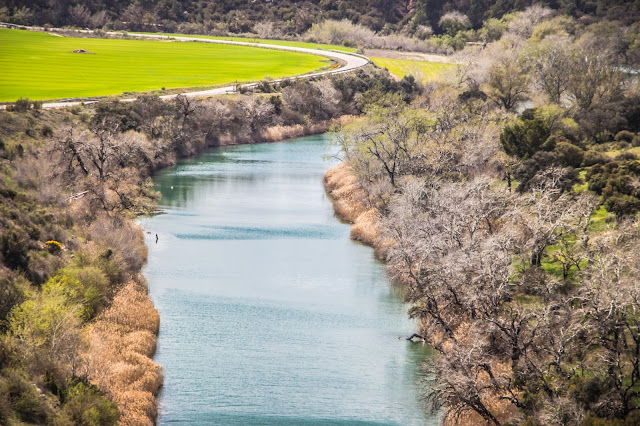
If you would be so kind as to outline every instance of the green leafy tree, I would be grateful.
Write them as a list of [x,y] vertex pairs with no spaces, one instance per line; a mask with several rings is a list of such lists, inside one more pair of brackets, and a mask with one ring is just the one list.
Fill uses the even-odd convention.
[[540,150],[551,151],[554,147],[549,139],[551,135],[551,126],[534,110],[526,110],[520,118],[505,126],[500,136],[500,141],[505,151],[509,155],[527,159]]

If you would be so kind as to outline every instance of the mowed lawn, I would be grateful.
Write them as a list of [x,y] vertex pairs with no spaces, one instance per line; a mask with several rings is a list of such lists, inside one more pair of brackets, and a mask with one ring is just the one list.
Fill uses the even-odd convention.
[[428,62],[408,60],[381,58],[376,58],[372,57],[371,60],[378,66],[382,68],[386,68],[389,72],[398,78],[402,78],[406,75],[413,75],[418,81],[427,82],[435,78],[441,73],[455,67],[455,64]]
[[[0,28],[0,102],[14,101],[21,97],[27,97],[34,100],[113,95],[129,92],[140,92],[174,88],[207,87],[228,83],[260,80],[268,76],[276,78],[309,72],[328,65],[328,59],[313,55],[267,49],[199,43],[137,40],[72,38],[54,36],[50,34]],[[78,49],[84,49],[92,54],[71,53]]]

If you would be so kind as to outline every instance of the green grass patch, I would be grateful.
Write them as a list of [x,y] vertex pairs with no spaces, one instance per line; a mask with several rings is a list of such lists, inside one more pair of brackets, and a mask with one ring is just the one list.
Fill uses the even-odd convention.
[[263,44],[267,44],[315,49],[326,50],[337,50],[350,53],[356,53],[357,49],[346,46],[294,41],[267,39],[263,39],[244,37],[227,37],[209,36],[185,34],[159,33],[154,33],[145,32],[141,33],[131,33],[134,34],[140,34],[161,35],[169,37],[177,37],[200,38],[216,40],[232,41]]
[[[211,44],[140,40],[77,38],[59,37],[44,33],[5,29],[0,29],[0,102],[14,101],[21,97],[33,99],[58,99],[62,98],[117,95],[126,92],[142,92],[166,89],[215,86],[235,82],[244,82],[260,80],[268,76],[275,78],[307,73],[328,65],[329,60],[315,55],[258,48]],[[91,54],[71,53],[76,49],[83,49]]]
[[587,170],[585,169],[578,169],[578,175],[582,183],[576,184],[572,188],[575,193],[579,194],[584,192],[588,190],[588,183],[586,178]]
[[608,212],[604,206],[602,206],[591,215],[588,229],[591,234],[605,231],[611,229],[615,228],[616,223],[614,213]]
[[453,64],[429,62],[406,60],[382,58],[372,58],[370,59],[378,66],[382,68],[386,68],[389,72],[398,78],[401,78],[407,75],[413,75],[418,81],[425,82],[432,80],[445,71],[452,69],[457,65]]

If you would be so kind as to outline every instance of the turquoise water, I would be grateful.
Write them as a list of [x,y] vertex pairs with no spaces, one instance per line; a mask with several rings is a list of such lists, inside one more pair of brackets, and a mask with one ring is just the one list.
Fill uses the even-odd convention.
[[417,366],[427,354],[425,346],[403,340],[415,330],[398,290],[388,284],[381,264],[374,259],[372,249],[349,240],[350,226],[337,220],[322,187],[322,175],[333,163],[324,159],[330,150],[326,135],[279,143],[218,148],[164,171],[154,179],[163,196],[159,206],[165,214],[141,220],[149,248],[149,258],[145,273],[150,285],[150,294],[162,317],[156,361],[165,368],[165,381],[160,400],[159,424],[282,425],[412,425],[437,424],[436,419],[423,413],[419,397]]

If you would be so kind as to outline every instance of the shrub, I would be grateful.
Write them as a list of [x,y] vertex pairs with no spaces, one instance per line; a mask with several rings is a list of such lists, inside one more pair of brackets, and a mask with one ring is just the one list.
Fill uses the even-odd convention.
[[90,384],[85,384],[82,382],[75,383],[71,382],[63,394],[65,402],[59,415],[55,421],[54,419],[54,424],[66,424],[70,420],[73,425],[100,426],[116,425],[118,419],[118,412],[116,404],[108,399],[98,388]]
[[554,148],[551,137],[551,128],[544,118],[534,110],[526,110],[519,119],[505,126],[500,136],[500,141],[505,151],[509,155],[521,158],[529,158],[539,151],[549,151]]
[[623,152],[615,157],[614,161],[620,161],[624,162],[625,161],[636,160],[639,158],[634,153],[630,152]]
[[561,161],[566,165],[573,167],[579,167],[582,163],[584,159],[584,151],[579,147],[568,142],[563,141],[556,144],[554,151],[559,154]]
[[50,240],[45,243],[47,249],[49,253],[53,254],[57,254],[61,252],[62,250],[62,246],[58,241]]
[[634,214],[640,211],[640,201],[638,198],[628,195],[616,195],[608,198],[605,204],[606,209],[611,212],[615,213],[617,217]]
[[53,136],[53,129],[48,125],[44,125],[41,129],[41,135],[44,137],[49,137]]
[[460,31],[468,29],[471,27],[471,22],[467,16],[457,11],[452,11],[444,14],[441,18],[438,23],[441,28],[450,36],[453,37],[457,35]]
[[618,142],[622,141],[630,143],[632,142],[634,138],[634,134],[631,132],[626,130],[622,130],[615,135],[615,141],[619,141]]
[[589,189],[603,196],[603,203],[608,210],[615,213],[617,217],[633,214],[640,210],[640,191],[635,183],[640,175],[640,164],[634,160],[622,162],[614,161],[604,165],[595,165],[587,171],[587,180],[589,184]]
[[588,167],[592,166],[596,164],[604,164],[611,160],[607,157],[601,153],[594,150],[587,150],[584,154],[583,158],[582,167]]
[[13,107],[13,111],[18,112],[24,112],[30,109],[31,105],[31,101],[27,98],[20,98],[14,103]]
[[83,320],[89,320],[95,317],[104,306],[109,296],[109,282],[104,272],[95,266],[88,266],[86,267],[69,267],[62,270],[58,273],[58,276],[64,277],[79,285],[80,302],[83,304],[82,315]]
[[5,319],[13,307],[20,304],[24,301],[24,293],[20,287],[13,282],[6,278],[0,279],[0,330],[3,330],[6,326]]
[[42,401],[39,393],[35,385],[29,383],[23,372],[13,369],[6,369],[1,372],[4,379],[0,381],[0,395],[5,395],[8,402],[21,421],[31,423],[44,424],[47,417],[47,410]]
[[24,233],[11,229],[4,232],[0,238],[0,252],[3,256],[5,265],[12,269],[17,270],[17,269],[26,270],[28,266],[28,242]]

